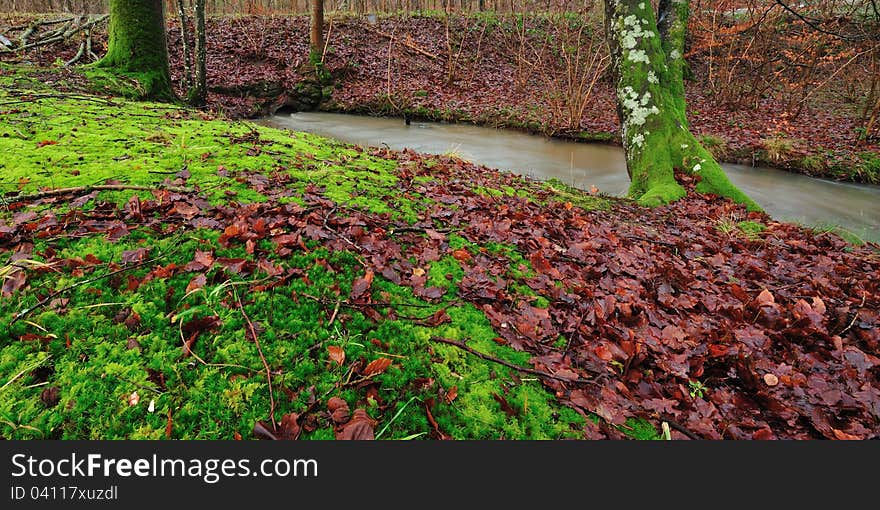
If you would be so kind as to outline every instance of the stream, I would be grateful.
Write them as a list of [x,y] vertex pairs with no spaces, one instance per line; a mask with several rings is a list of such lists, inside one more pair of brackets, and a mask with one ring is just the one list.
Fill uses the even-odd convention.
[[[386,146],[396,150],[408,148],[418,152],[437,154],[452,153],[476,164],[513,172],[540,180],[555,178],[571,186],[585,190],[594,185],[602,193],[621,196],[626,194],[629,184],[622,148],[616,146],[560,140],[513,131],[459,124],[415,122],[408,126],[400,119],[316,112],[283,113],[264,119],[262,123],[279,128],[308,132],[363,146]],[[880,186],[843,183],[813,178],[776,169],[732,164],[722,164],[731,181],[758,203],[775,219],[817,228],[838,226],[866,241],[880,242]]]

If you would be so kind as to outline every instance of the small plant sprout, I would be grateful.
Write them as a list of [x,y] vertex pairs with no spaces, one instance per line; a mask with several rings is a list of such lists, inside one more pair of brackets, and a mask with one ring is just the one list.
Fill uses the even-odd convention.
[[697,380],[692,380],[687,383],[690,389],[689,393],[692,398],[703,398],[704,394],[708,389],[701,381]]

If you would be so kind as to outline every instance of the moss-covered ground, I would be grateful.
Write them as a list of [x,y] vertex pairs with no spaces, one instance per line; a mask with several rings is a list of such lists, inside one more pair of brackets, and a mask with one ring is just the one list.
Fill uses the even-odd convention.
[[[482,310],[458,296],[463,254],[489,253],[511,261],[506,277],[512,281],[531,271],[526,255],[501,242],[479,245],[450,233],[441,254],[412,271],[425,273],[425,289],[438,289],[439,297],[370,272],[365,298],[352,288],[367,278],[361,255],[339,243],[332,245],[304,234],[292,248],[282,249],[268,235],[245,242],[208,221],[226,211],[262,207],[306,212],[321,204],[325,228],[330,216],[343,209],[392,221],[404,228],[417,222],[434,201],[424,193],[398,191],[401,180],[409,178],[407,165],[319,137],[215,118],[168,104],[134,102],[88,89],[81,76],[10,66],[0,68],[0,185],[4,191],[0,220],[7,233],[26,223],[30,232],[0,244],[0,264],[5,280],[0,306],[0,435],[5,438],[75,438],[216,439],[251,438],[255,423],[291,413],[300,414],[301,438],[333,439],[335,426],[325,406],[330,397],[342,397],[352,409],[365,408],[380,439],[580,438],[590,415],[560,404],[538,378],[474,356],[454,346],[433,341],[434,336],[464,342],[473,349],[526,368],[531,356],[503,343]],[[603,200],[558,187],[543,195],[583,207],[603,207]],[[169,216],[167,186],[193,189],[181,202],[204,212],[201,224],[190,221],[195,213],[181,206]],[[15,197],[63,187],[85,187],[72,196],[24,201]],[[620,429],[636,438],[657,438],[657,426],[632,420]],[[481,188],[484,193],[514,194],[538,185],[509,176],[519,189]],[[91,185],[138,185],[155,190],[90,191]],[[371,375],[364,367],[379,358],[391,361],[385,370]],[[519,283],[521,293],[538,308],[547,301]],[[27,283],[14,285],[23,270]]]

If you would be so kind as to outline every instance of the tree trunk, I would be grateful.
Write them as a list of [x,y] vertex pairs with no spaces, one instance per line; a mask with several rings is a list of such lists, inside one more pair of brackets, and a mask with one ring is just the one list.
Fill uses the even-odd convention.
[[145,90],[145,95],[150,98],[170,100],[175,97],[171,85],[165,34],[164,11],[164,0],[110,0],[110,15],[108,52],[97,65],[138,79]]
[[311,19],[310,42],[310,56],[314,62],[319,62],[322,56],[324,43],[323,36],[324,14],[324,9],[323,0],[312,0]]
[[177,10],[179,21],[181,25],[181,37],[182,55],[184,71],[183,82],[183,88],[188,91],[193,85],[192,60],[191,50],[189,42],[189,35],[190,35],[188,18],[186,11],[185,0],[177,0]]
[[687,193],[675,179],[674,170],[698,176],[697,191],[728,197],[745,204],[752,210],[760,210],[759,206],[730,182],[717,162],[690,131],[687,124],[683,78],[685,67],[684,54],[688,9],[687,0],[660,0],[660,24],[656,20],[650,0],[605,0],[606,32],[616,76],[617,108],[621,126],[621,136],[631,183],[629,195],[645,205],[654,206],[677,200]]
[[206,67],[206,32],[205,9],[205,0],[195,0],[195,20],[196,26],[195,49],[195,62],[196,66],[195,75],[195,82],[192,90],[188,97],[190,105],[197,106],[204,106],[207,100]]

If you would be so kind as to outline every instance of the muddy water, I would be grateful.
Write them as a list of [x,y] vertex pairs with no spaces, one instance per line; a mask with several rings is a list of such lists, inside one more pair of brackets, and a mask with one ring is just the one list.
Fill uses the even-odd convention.
[[[393,149],[409,148],[419,152],[439,154],[452,153],[475,163],[540,179],[556,178],[565,183],[581,189],[589,189],[594,186],[606,194],[624,195],[629,185],[622,149],[614,146],[569,142],[511,131],[465,125],[415,122],[408,126],[400,119],[310,112],[291,114],[281,114],[265,119],[265,123],[276,127],[315,133],[350,143],[378,146],[386,145]],[[774,218],[816,227],[837,225],[868,241],[880,242],[880,187],[826,181],[770,168],[725,164],[725,169],[730,179],[764,208]]]

